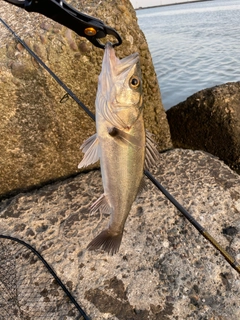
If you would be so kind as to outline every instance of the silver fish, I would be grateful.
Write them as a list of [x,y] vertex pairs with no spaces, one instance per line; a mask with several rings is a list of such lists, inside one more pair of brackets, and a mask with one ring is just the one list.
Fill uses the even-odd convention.
[[[139,63],[139,55],[135,53],[120,60],[116,56],[113,47],[108,43],[105,48],[101,73],[99,77],[98,88],[96,100],[96,133],[85,141],[80,148],[85,153],[83,159],[77,168],[82,168],[94,163],[100,159],[101,171],[104,193],[91,207],[92,213],[101,210],[105,213],[110,213],[110,221],[107,228],[89,243],[88,250],[102,249],[110,254],[116,253],[119,249],[121,243],[125,222],[141,186],[143,175],[145,156],[146,152],[146,163],[149,166],[155,162],[158,156],[157,150],[150,135],[145,133],[143,117],[142,88],[141,71]],[[146,149],[146,138],[149,146]]]

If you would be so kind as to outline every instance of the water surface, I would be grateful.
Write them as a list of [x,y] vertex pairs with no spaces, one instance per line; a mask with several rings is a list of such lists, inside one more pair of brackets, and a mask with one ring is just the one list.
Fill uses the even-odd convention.
[[186,99],[190,95],[202,89],[224,83],[234,81],[240,81],[240,0],[216,0],[170,6],[137,10],[138,21],[141,28],[144,32],[149,45],[162,94],[162,98],[165,109],[167,109]]

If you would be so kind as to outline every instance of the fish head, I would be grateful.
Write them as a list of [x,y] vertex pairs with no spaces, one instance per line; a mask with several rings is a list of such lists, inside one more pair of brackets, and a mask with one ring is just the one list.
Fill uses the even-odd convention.
[[105,49],[102,66],[102,70],[99,77],[98,94],[99,101],[101,100],[102,104],[96,104],[97,107],[107,121],[108,121],[114,126],[120,129],[124,128],[126,129],[131,127],[139,117],[142,112],[143,107],[142,98],[142,79],[138,53],[132,54],[122,59],[116,57],[114,49],[111,44],[107,43]]

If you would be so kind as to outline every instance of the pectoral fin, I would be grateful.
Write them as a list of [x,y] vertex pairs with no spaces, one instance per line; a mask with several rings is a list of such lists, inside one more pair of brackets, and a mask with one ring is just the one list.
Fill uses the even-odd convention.
[[86,167],[98,161],[99,159],[99,143],[98,139],[97,134],[94,134],[86,140],[84,142],[81,146],[80,149],[85,153],[83,158],[81,162],[79,163],[78,168]]
[[155,142],[152,137],[152,134],[146,130],[146,151],[145,160],[145,164],[144,166],[146,170],[154,166],[156,166],[156,164],[159,160],[159,153],[156,146]]
[[115,127],[111,128],[108,128],[108,131],[109,135],[116,139],[125,144],[130,144],[137,147],[141,147],[140,142],[138,138],[138,137],[133,136],[126,132]]

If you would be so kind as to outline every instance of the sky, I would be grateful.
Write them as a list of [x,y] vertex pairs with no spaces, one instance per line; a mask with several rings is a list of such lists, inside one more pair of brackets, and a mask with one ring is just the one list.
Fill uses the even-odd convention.
[[134,7],[134,8],[155,6],[169,4],[181,2],[186,2],[191,0],[130,0]]
[[158,0],[130,0],[134,7],[135,8],[147,6],[151,6],[158,5],[160,1]]

